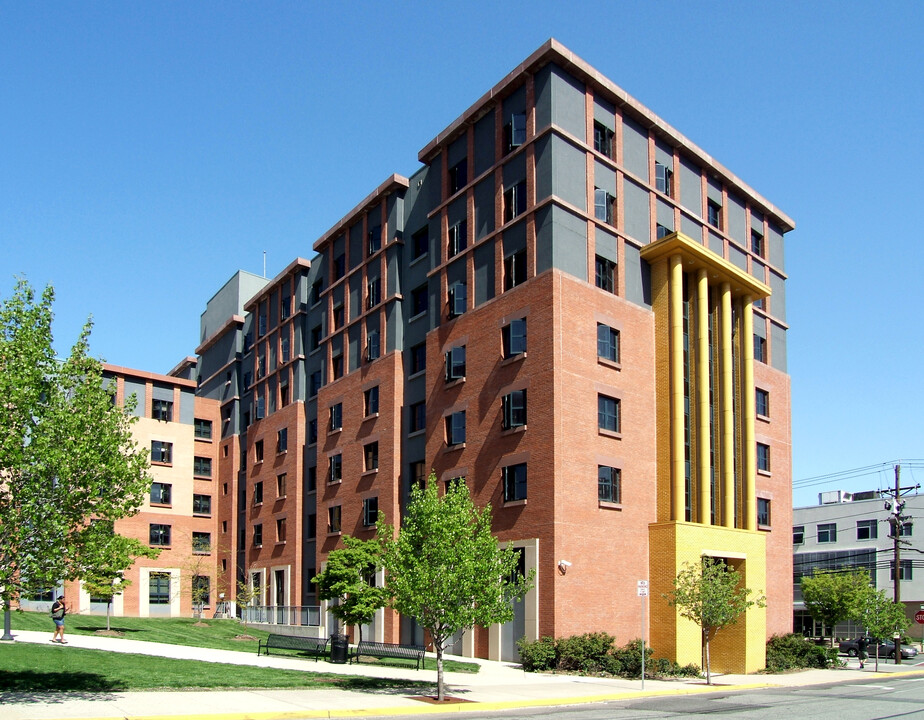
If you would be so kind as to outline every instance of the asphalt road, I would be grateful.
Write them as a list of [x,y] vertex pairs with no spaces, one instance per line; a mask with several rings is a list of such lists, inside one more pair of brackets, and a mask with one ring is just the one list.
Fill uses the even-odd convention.
[[[710,717],[721,716],[751,720],[855,720],[924,718],[924,677],[908,678],[891,678],[881,675],[867,682],[788,688],[779,688],[723,693],[719,686],[716,693],[704,695],[657,697],[580,706],[547,708],[486,713],[471,712],[433,715],[427,717],[478,720],[489,718],[528,718],[532,720],[641,720],[682,717]],[[419,716],[403,716],[408,720],[419,720]],[[390,716],[398,720],[405,720],[400,716]]]

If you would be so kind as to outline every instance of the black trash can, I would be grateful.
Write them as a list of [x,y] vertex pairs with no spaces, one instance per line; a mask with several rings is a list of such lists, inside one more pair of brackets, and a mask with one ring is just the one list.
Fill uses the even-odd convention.
[[337,664],[346,664],[348,660],[349,646],[348,637],[343,634],[333,634],[330,638],[330,662]]

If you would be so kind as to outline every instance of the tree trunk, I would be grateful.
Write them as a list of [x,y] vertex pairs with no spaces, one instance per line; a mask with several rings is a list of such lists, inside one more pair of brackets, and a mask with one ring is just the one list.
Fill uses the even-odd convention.
[[107,624],[106,628],[107,632],[111,632],[110,621],[110,614],[112,601],[111,597],[107,603],[107,614],[106,616]]
[[437,701],[441,702],[445,700],[445,694],[443,672],[443,641],[435,643],[437,659],[437,670],[438,692]]
[[710,652],[710,642],[709,633],[704,627],[703,632],[704,646],[705,644],[706,671],[707,685],[711,685],[711,675]]

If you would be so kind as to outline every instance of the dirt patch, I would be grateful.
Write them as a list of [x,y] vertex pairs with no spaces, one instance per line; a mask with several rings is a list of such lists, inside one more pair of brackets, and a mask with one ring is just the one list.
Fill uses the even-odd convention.
[[475,701],[461,698],[446,696],[443,701],[439,701],[436,696],[409,696],[409,699],[411,699],[439,706],[457,704],[470,703]]
[[103,629],[94,631],[94,635],[100,636],[113,637],[123,637],[124,633],[120,631],[114,630],[101,630]]
[[233,640],[238,641],[258,641],[258,638],[247,634],[240,634],[233,637]]
[[193,627],[210,627],[208,623],[200,621],[195,622],[197,623],[193,623]]

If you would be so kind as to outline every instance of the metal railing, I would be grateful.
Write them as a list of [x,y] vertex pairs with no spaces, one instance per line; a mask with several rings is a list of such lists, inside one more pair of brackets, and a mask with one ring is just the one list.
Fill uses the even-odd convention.
[[246,623],[254,623],[299,626],[321,626],[321,606],[312,605],[310,606],[247,606],[239,607],[241,614],[241,620]]

